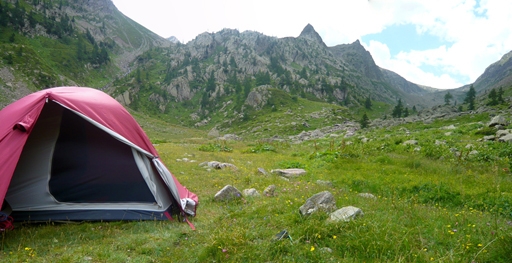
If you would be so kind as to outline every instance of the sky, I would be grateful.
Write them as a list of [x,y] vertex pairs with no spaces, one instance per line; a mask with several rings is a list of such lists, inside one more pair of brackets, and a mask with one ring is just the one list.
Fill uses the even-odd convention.
[[390,70],[415,83],[440,89],[453,89],[472,83],[484,72],[485,68],[512,50],[512,1],[508,0],[315,0],[242,0],[112,0],[118,9],[124,14],[155,33],[165,38],[175,36],[181,43],[187,43],[203,32],[217,32],[225,28],[236,29],[242,32],[248,30],[255,31],[274,37],[297,37],[308,23],[312,25],[328,46],[352,43],[357,40],[369,51],[378,66]]

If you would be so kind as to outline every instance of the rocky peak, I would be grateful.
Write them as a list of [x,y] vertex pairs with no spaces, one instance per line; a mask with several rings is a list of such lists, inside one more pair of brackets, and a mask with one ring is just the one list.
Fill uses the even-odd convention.
[[317,33],[311,24],[308,24],[302,31],[300,35],[299,34],[299,38],[303,38],[318,42],[324,46],[326,46],[319,34]]
[[180,42],[175,36],[171,36],[166,39],[173,43],[178,44],[176,43],[180,43]]

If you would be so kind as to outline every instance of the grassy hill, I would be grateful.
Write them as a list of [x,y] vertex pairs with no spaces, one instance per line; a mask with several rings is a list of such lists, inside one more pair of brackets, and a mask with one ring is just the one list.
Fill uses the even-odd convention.
[[[301,262],[510,262],[512,258],[512,151],[507,143],[477,141],[485,135],[494,132],[485,126],[491,117],[487,113],[467,115],[451,119],[441,119],[428,124],[415,123],[385,128],[376,128],[358,131],[357,135],[347,138],[341,136],[294,144],[285,142],[241,141],[220,141],[207,139],[200,133],[190,134],[188,130],[177,130],[145,116],[136,115],[149,134],[158,138],[157,149],[168,167],[186,187],[199,195],[200,203],[196,217],[191,219],[197,230],[191,230],[187,224],[179,222],[85,222],[77,224],[50,223],[35,225],[17,224],[14,231],[3,233],[1,257],[8,262]],[[311,195],[327,190],[334,195],[338,208],[350,205],[361,208],[365,215],[349,222],[329,223],[328,214],[320,211],[308,217],[301,216],[297,210]],[[255,187],[261,194],[268,185],[276,185],[276,196],[247,197],[231,202],[215,202],[212,196],[228,183],[241,190]],[[306,175],[287,181],[276,175],[263,175],[256,169],[292,168],[305,168]],[[237,170],[209,170],[199,167],[198,163],[213,160],[235,164]],[[273,237],[286,228],[291,238],[275,241]],[[376,200],[359,197],[358,193],[370,193],[376,196]],[[403,145],[404,141],[417,139],[418,145]],[[319,184],[317,180],[330,181],[332,185]]]

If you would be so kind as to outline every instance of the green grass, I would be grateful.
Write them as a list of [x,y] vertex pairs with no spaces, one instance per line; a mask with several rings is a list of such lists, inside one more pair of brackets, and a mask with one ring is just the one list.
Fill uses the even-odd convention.
[[[5,262],[512,262],[512,175],[509,171],[510,146],[504,144],[477,142],[482,136],[474,133],[483,125],[475,124],[475,120],[487,120],[486,116],[462,117],[455,120],[371,130],[360,134],[372,140],[363,144],[357,136],[347,139],[335,138],[297,144],[250,141],[222,142],[233,151],[201,151],[201,146],[218,143],[204,138],[204,133],[175,134],[163,132],[180,129],[168,128],[144,116],[137,116],[150,136],[157,136],[161,141],[156,147],[168,167],[187,188],[199,195],[200,201],[197,217],[191,219],[197,230],[193,232],[186,223],[164,221],[124,222],[65,224],[17,225],[15,230],[3,234],[0,256]],[[327,223],[328,214],[320,212],[302,218],[298,210],[308,197],[325,190],[332,192],[339,208],[350,205],[361,208],[365,215],[351,222]],[[214,202],[213,195],[228,183],[240,189],[255,188],[261,193],[270,184],[276,185],[277,196],[246,198],[233,202]],[[286,181],[275,175],[264,175],[257,172],[258,167],[267,170],[286,167],[305,168],[307,175]],[[237,165],[237,170],[207,170],[197,165],[201,162],[214,160]],[[463,151],[469,142],[480,152],[475,156],[466,155],[456,156],[449,149],[456,148]],[[292,238],[273,242],[273,236],[286,228]],[[456,127],[448,137],[440,127],[453,123]],[[368,192],[378,196],[376,200],[361,198],[357,193]],[[419,140],[418,146],[410,147],[400,143],[409,139]],[[446,146],[432,146],[436,139],[446,140]],[[317,180],[332,181],[333,187],[317,184]],[[198,162],[179,162],[175,160],[185,157]],[[405,134],[403,127],[408,129],[409,135]]]

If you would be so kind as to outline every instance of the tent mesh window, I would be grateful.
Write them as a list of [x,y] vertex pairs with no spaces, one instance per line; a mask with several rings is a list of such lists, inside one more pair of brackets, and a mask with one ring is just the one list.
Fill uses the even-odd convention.
[[57,201],[64,202],[82,203],[143,202],[154,203],[155,199],[139,171],[134,159],[131,147],[121,142],[116,139],[69,110],[64,110],[62,116],[60,130],[55,146],[51,166],[51,174],[49,182],[49,191]]

